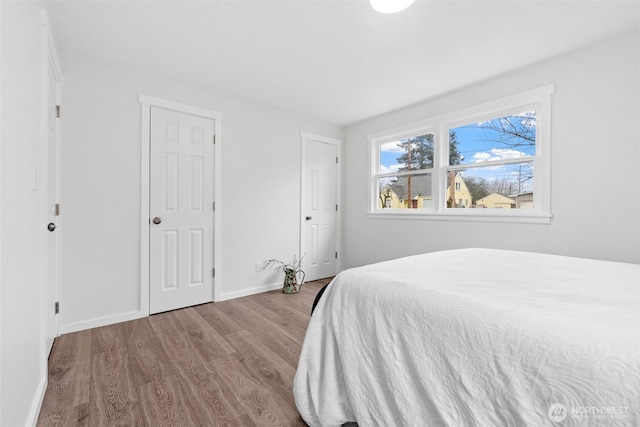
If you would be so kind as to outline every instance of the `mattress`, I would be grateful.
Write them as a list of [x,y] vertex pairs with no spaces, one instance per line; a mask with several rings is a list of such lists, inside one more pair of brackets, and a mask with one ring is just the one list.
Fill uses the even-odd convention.
[[523,252],[483,249],[461,249],[419,255],[347,270],[336,276],[316,306],[306,334],[294,382],[294,395],[300,415],[310,426],[336,426],[355,421],[361,426],[579,426],[589,425],[640,426],[640,265]]

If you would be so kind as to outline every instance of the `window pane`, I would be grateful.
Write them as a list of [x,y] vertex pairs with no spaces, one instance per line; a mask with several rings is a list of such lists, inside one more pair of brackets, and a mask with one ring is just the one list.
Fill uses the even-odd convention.
[[407,176],[379,178],[379,183],[378,200],[377,204],[378,208],[411,209],[430,209],[432,206],[432,183],[431,174],[416,174]]
[[448,208],[474,208],[507,209],[524,209],[533,208],[533,185],[534,181],[533,162],[526,163],[472,168],[461,171],[447,171],[446,198]]
[[484,122],[472,123],[454,128],[449,130],[450,140],[450,165],[483,162],[487,161],[530,157],[535,155],[536,131],[536,111],[529,111],[522,113],[495,118]]
[[384,143],[380,145],[380,173],[382,174],[414,170],[428,169],[433,167],[433,153],[434,135],[430,133],[427,134],[403,139],[395,141]]

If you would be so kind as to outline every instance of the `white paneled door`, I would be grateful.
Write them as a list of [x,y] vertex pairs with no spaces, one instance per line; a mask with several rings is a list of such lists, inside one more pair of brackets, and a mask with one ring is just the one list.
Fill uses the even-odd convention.
[[338,170],[339,146],[334,141],[322,138],[310,136],[303,136],[302,204],[302,242],[301,247],[303,254],[303,268],[306,274],[305,279],[309,281],[332,276],[337,273],[338,197]]
[[46,253],[47,259],[46,318],[46,326],[45,349],[47,356],[50,353],[54,340],[58,335],[58,296],[59,274],[59,231],[56,230],[59,225],[58,171],[59,167],[58,154],[58,133],[59,111],[57,106],[58,102],[58,80],[57,75],[51,63],[48,68],[48,91],[47,114],[46,165],[47,169],[46,176],[46,223],[46,230],[43,223],[43,231],[46,235],[47,245]]
[[152,106],[151,111],[150,142],[150,247],[149,251],[150,261],[150,314],[213,301],[214,265],[213,261],[214,235],[214,120]]

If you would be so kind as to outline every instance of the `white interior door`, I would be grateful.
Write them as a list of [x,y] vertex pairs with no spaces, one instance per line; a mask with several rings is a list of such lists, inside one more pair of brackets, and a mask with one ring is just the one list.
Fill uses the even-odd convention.
[[47,181],[46,188],[46,223],[42,226],[46,226],[47,242],[46,246],[47,256],[47,293],[45,306],[46,324],[45,349],[47,356],[50,352],[54,341],[58,334],[58,317],[56,308],[58,299],[59,267],[59,228],[58,216],[59,212],[58,185],[58,116],[57,112],[58,98],[58,79],[50,63],[48,70],[47,138],[46,159],[46,177]]
[[324,138],[303,137],[302,196],[302,217],[301,248],[304,256],[303,265],[307,281],[315,280],[335,275],[337,271],[338,201],[338,169],[339,147],[335,142]]
[[213,301],[214,265],[213,261],[214,231],[214,120],[152,106],[151,111],[150,142],[150,264],[150,314]]

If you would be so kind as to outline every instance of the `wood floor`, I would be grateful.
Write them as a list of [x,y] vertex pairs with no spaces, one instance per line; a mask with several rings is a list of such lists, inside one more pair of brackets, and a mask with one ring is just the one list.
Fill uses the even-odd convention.
[[38,426],[233,426],[305,426],[295,407],[292,391],[293,378],[315,295],[330,278],[304,284],[299,294],[287,295],[274,291],[228,301],[207,304],[160,314],[137,320],[64,335],[55,340],[49,362],[49,382],[38,422]]

